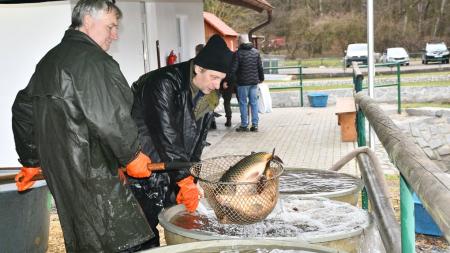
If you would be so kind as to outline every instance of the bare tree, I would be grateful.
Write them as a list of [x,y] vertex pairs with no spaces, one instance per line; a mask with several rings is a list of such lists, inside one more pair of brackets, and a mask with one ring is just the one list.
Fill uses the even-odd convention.
[[440,9],[439,14],[436,19],[436,21],[433,32],[433,38],[435,38],[437,34],[440,24],[441,19],[444,13],[446,2],[446,0],[441,0],[441,5]]

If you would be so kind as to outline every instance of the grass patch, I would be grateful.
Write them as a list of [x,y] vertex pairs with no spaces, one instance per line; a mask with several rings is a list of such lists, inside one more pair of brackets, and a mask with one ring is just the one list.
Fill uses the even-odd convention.
[[450,80],[448,81],[438,81],[420,82],[409,82],[401,83],[401,86],[422,86],[426,87],[435,86],[450,86]]
[[433,107],[446,108],[450,108],[450,102],[448,103],[402,103],[402,108],[406,109],[408,108],[412,108],[429,107]]
[[399,180],[399,177],[401,176],[394,174],[386,174],[384,175],[386,180]]
[[[402,82],[401,85],[403,87],[440,87],[444,86],[445,87],[450,86],[450,80],[449,81],[445,81],[423,82]],[[353,89],[353,84],[350,83],[351,82],[350,80],[348,84],[333,85],[315,86],[304,86],[303,90],[305,91],[324,90],[345,89]],[[286,87],[288,88],[278,89],[270,89],[271,92],[278,92],[293,91],[297,91],[300,89],[297,87]],[[396,87],[393,84],[392,88]]]
[[332,58],[334,57],[328,58],[324,57],[322,58],[312,58],[308,59],[290,60],[285,61],[280,64],[281,66],[286,67],[291,67],[301,65],[307,67],[318,67],[322,66],[329,67],[343,67],[342,58]]

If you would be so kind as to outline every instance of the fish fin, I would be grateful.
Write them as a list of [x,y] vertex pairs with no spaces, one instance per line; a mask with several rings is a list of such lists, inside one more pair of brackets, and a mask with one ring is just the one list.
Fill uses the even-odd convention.
[[279,157],[275,155],[275,147],[272,152],[272,155],[271,160],[275,160],[281,163],[282,165],[283,163],[283,162]]
[[281,163],[281,164],[285,163],[280,159],[282,158],[279,158],[279,157],[275,155],[274,157],[273,155],[271,160],[275,160]]
[[258,195],[262,193],[264,189],[266,180],[267,180],[266,176],[262,175],[264,176],[261,176],[257,183],[256,187],[257,193]]

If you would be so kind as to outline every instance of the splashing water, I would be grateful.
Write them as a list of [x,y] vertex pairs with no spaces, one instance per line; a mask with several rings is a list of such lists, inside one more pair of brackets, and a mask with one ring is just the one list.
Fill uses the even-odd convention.
[[212,209],[208,205],[201,213],[197,212],[192,214],[187,212],[180,212],[169,221],[173,224],[179,227],[193,231],[202,232],[213,236],[237,238],[281,238],[285,239],[294,238],[309,240],[327,235],[331,236],[337,234],[355,232],[367,227],[370,223],[368,212],[343,202],[334,201],[319,197],[311,198],[300,197],[295,195],[285,195],[280,198],[272,213],[264,221],[249,225],[221,224],[218,222]]

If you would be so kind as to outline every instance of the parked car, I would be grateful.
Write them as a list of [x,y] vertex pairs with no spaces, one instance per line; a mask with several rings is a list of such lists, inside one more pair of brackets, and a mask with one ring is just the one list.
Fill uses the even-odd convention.
[[427,43],[422,55],[422,62],[423,64],[427,64],[430,62],[434,62],[449,63],[449,50],[444,42],[440,42],[442,43]]
[[348,49],[343,52],[345,52],[344,63],[346,67],[350,67],[352,64],[352,62],[359,62],[363,64],[367,64],[368,54],[368,47],[366,43],[357,43],[355,44],[349,44],[347,48]]
[[407,52],[404,48],[400,47],[395,47],[397,48],[388,48],[384,54],[383,55],[383,63],[399,63],[402,65],[409,65],[409,56]]

